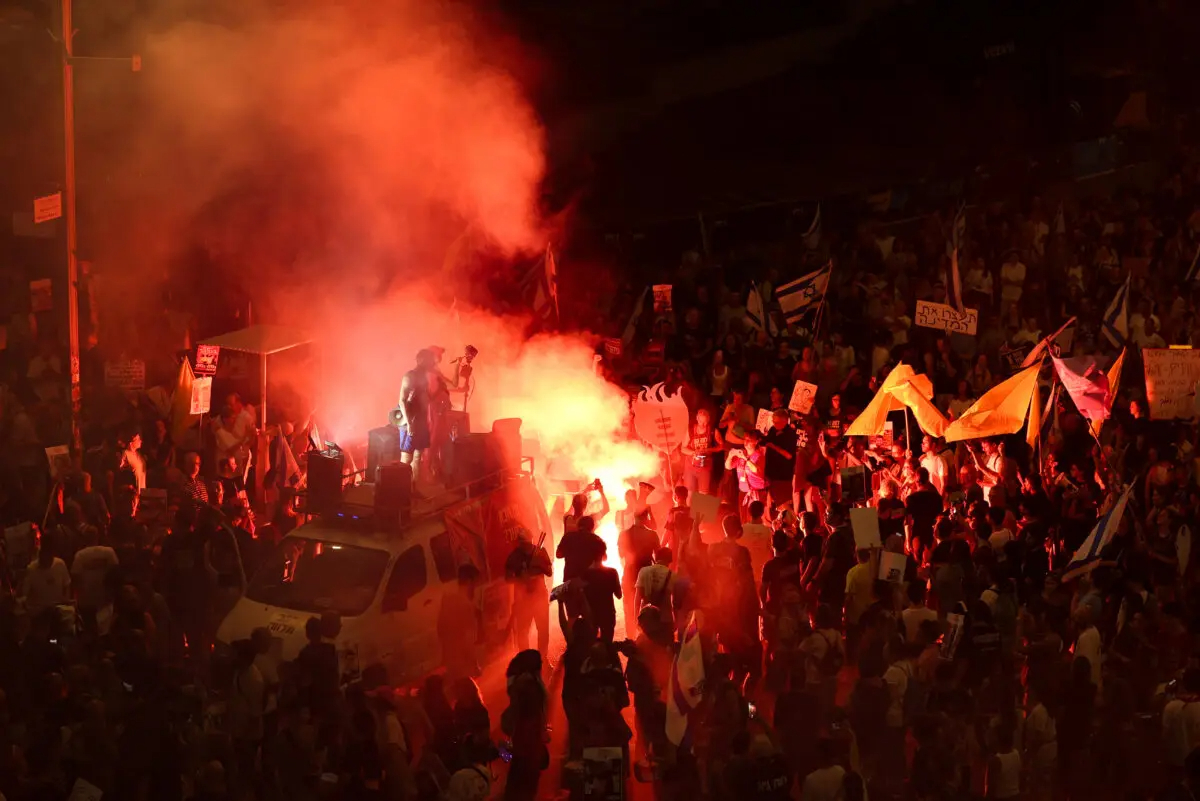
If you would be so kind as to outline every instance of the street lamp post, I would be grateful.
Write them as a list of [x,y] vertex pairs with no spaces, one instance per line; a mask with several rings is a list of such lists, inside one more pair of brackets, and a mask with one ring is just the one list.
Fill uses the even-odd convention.
[[71,408],[71,443],[73,454],[82,457],[80,356],[77,239],[75,141],[74,118],[73,45],[72,0],[61,0],[62,36],[65,170],[64,175],[64,199],[63,210],[66,228],[70,390]]

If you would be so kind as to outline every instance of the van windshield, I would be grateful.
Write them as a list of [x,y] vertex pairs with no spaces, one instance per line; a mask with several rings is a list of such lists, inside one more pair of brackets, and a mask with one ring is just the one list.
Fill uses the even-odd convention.
[[250,581],[245,595],[250,600],[294,610],[314,613],[337,612],[343,616],[356,616],[366,611],[375,597],[389,560],[388,551],[332,543],[300,537],[286,537],[278,545]]

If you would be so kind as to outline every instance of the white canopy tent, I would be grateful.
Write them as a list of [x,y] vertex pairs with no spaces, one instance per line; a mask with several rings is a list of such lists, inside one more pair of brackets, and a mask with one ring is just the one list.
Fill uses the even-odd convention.
[[300,331],[280,326],[256,324],[246,328],[224,334],[205,340],[201,344],[218,346],[224,350],[238,351],[254,354],[260,356],[260,428],[266,430],[267,386],[267,364],[269,356],[314,342],[314,338]]

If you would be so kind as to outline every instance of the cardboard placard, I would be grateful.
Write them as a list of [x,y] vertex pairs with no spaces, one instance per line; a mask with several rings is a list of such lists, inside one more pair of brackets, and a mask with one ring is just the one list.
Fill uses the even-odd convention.
[[755,427],[760,433],[765,434],[769,431],[772,426],[773,413],[767,409],[759,409],[756,420]]
[[57,192],[47,196],[36,198],[33,202],[33,223],[38,224],[60,218],[63,214],[62,207],[62,192]]
[[30,289],[31,311],[35,313],[51,311],[53,307],[52,283],[50,279],[38,279],[30,282]]
[[839,476],[841,488],[842,500],[848,503],[865,502],[871,494],[870,478],[864,466],[859,465],[839,469]]
[[1025,359],[1035,346],[1031,343],[1024,343],[1013,348],[1006,345],[1000,348],[999,353],[1003,369],[1010,375],[1018,371]]
[[167,511],[167,490],[159,488],[147,488],[140,491],[138,498],[138,505],[136,519],[143,523],[155,522],[165,518]]
[[220,346],[216,345],[206,345],[202,344],[197,346],[196,360],[194,372],[195,376],[200,377],[208,377],[215,376],[217,372],[220,350]]
[[905,554],[888,551],[880,551],[878,578],[890,582],[898,583],[903,581],[907,560]]
[[1149,415],[1152,420],[1191,419],[1196,415],[1195,400],[1197,383],[1200,379],[1200,349],[1146,349],[1142,351]]
[[72,467],[71,462],[69,448],[66,444],[47,448],[45,450],[50,467],[51,476],[56,481],[61,480],[70,473]]
[[140,360],[127,360],[118,362],[105,362],[105,385],[110,388],[133,392],[145,390],[146,372],[145,363]]
[[668,284],[652,285],[653,301],[653,310],[656,312],[669,312],[673,311],[672,302],[672,285]]
[[950,661],[954,659],[957,648],[963,636],[965,619],[963,615],[955,613],[948,613],[946,623],[947,627],[939,648],[939,658],[946,661]]
[[626,773],[622,748],[607,748],[585,748],[582,753],[583,761],[583,797],[589,801],[624,801],[625,795]]
[[895,441],[894,428],[893,421],[889,420],[884,422],[884,429],[879,439],[881,447],[889,451]]
[[793,391],[788,407],[791,410],[803,415],[809,414],[813,407],[818,389],[818,386],[802,381],[796,380]]
[[849,510],[850,521],[857,549],[880,548],[882,544],[879,526],[878,510],[873,507],[854,507]]
[[929,301],[917,300],[914,321],[916,325],[945,331],[949,333],[955,333],[973,336],[977,333],[978,313],[973,309],[966,309],[961,313],[948,305],[935,303]]
[[212,385],[212,376],[205,377],[197,377],[193,381],[189,413],[193,415],[200,415],[209,413],[211,407]]

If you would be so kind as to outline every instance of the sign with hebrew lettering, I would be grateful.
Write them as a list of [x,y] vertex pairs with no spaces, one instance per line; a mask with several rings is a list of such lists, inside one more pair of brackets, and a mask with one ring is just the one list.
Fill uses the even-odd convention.
[[947,332],[974,336],[977,330],[978,314],[975,309],[966,309],[960,313],[949,305],[917,300],[914,321],[917,326],[939,329]]
[[638,437],[652,447],[668,453],[683,444],[688,436],[689,411],[680,391],[669,393],[662,382],[653,386],[645,388],[633,398],[632,408],[634,427]]
[[1154,420],[1191,419],[1196,415],[1195,400],[1197,383],[1200,379],[1200,349],[1143,349],[1142,354],[1150,418]]

